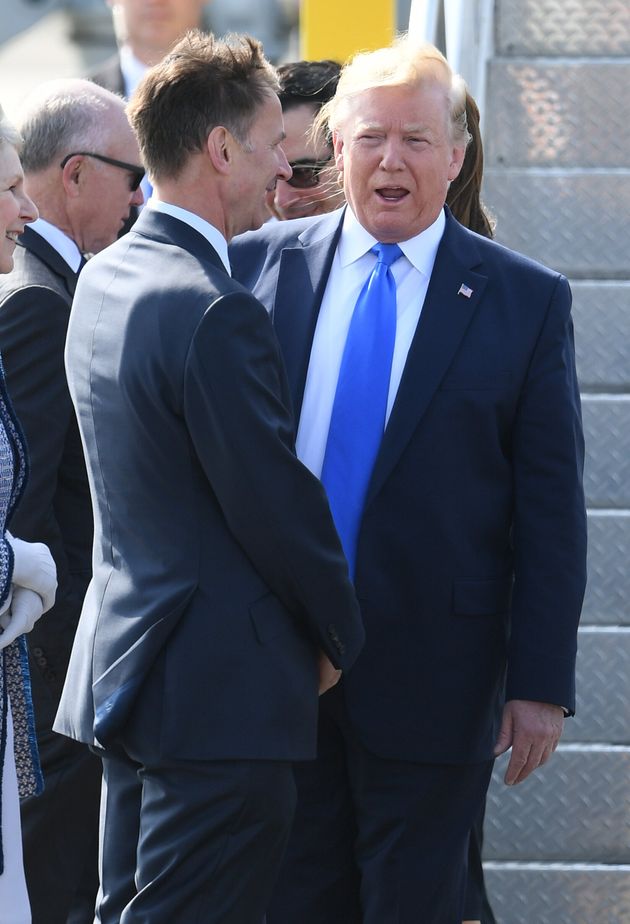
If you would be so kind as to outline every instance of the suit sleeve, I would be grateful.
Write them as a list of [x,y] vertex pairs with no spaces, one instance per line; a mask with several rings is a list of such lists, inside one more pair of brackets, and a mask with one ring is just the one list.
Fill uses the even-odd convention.
[[311,636],[337,667],[348,669],[363,643],[363,629],[344,557],[321,485],[295,457],[293,423],[285,401],[287,393],[284,371],[270,321],[262,305],[246,293],[234,293],[219,298],[205,314],[194,335],[187,360],[185,378],[185,416],[201,463],[221,506],[230,529],[264,579],[291,612],[305,624]]
[[538,340],[519,404],[513,438],[513,459],[515,506],[513,533],[515,576],[506,694],[508,699],[527,699],[563,705],[573,712],[575,705],[574,681],[578,623],[586,581],[586,518],[582,479],[584,451],[579,392],[576,376],[570,291],[566,278],[558,278]]

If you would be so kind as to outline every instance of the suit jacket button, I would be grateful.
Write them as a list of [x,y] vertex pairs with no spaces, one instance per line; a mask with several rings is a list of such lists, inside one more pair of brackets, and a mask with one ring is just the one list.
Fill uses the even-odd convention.
[[338,652],[343,655],[346,649],[344,644],[341,641],[339,637],[335,627],[333,624],[328,624],[327,631],[330,638]]

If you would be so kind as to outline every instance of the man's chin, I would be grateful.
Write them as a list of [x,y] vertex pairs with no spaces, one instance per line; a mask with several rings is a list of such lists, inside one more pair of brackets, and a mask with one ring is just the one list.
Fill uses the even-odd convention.
[[269,212],[265,203],[259,210],[259,211],[252,216],[249,228],[244,230],[256,231],[261,228],[269,216]]

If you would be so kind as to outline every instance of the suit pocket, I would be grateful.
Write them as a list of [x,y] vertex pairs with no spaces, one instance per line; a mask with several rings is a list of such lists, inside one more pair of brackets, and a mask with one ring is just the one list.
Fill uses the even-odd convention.
[[469,616],[503,615],[510,611],[513,580],[511,574],[498,579],[478,581],[457,581],[453,583],[453,611],[456,615]]
[[290,632],[295,634],[297,627],[296,622],[291,616],[285,607],[273,593],[269,593],[249,605],[249,612],[257,639],[261,644],[265,644],[281,636]]

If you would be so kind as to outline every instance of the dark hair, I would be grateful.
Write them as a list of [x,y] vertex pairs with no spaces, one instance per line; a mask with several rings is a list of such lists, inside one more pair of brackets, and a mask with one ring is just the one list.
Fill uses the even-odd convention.
[[222,39],[191,29],[162,61],[148,71],[129,104],[128,112],[148,173],[155,178],[162,176],[175,177],[181,172],[190,154],[203,150],[209,133],[217,126],[225,126],[244,146],[258,109],[270,93],[279,91],[275,71],[264,56],[261,43],[249,36],[229,35]]
[[318,109],[334,96],[341,71],[341,65],[333,60],[326,59],[317,61],[301,61],[284,64],[277,67],[277,72],[280,83],[279,97],[284,111],[306,103],[314,105]]
[[466,96],[466,108],[467,126],[471,138],[466,150],[464,161],[459,174],[449,187],[446,202],[455,218],[466,227],[490,239],[494,236],[494,223],[485,210],[480,198],[481,186],[483,175],[483,147],[479,123],[480,117],[479,110],[473,97],[467,91]]

